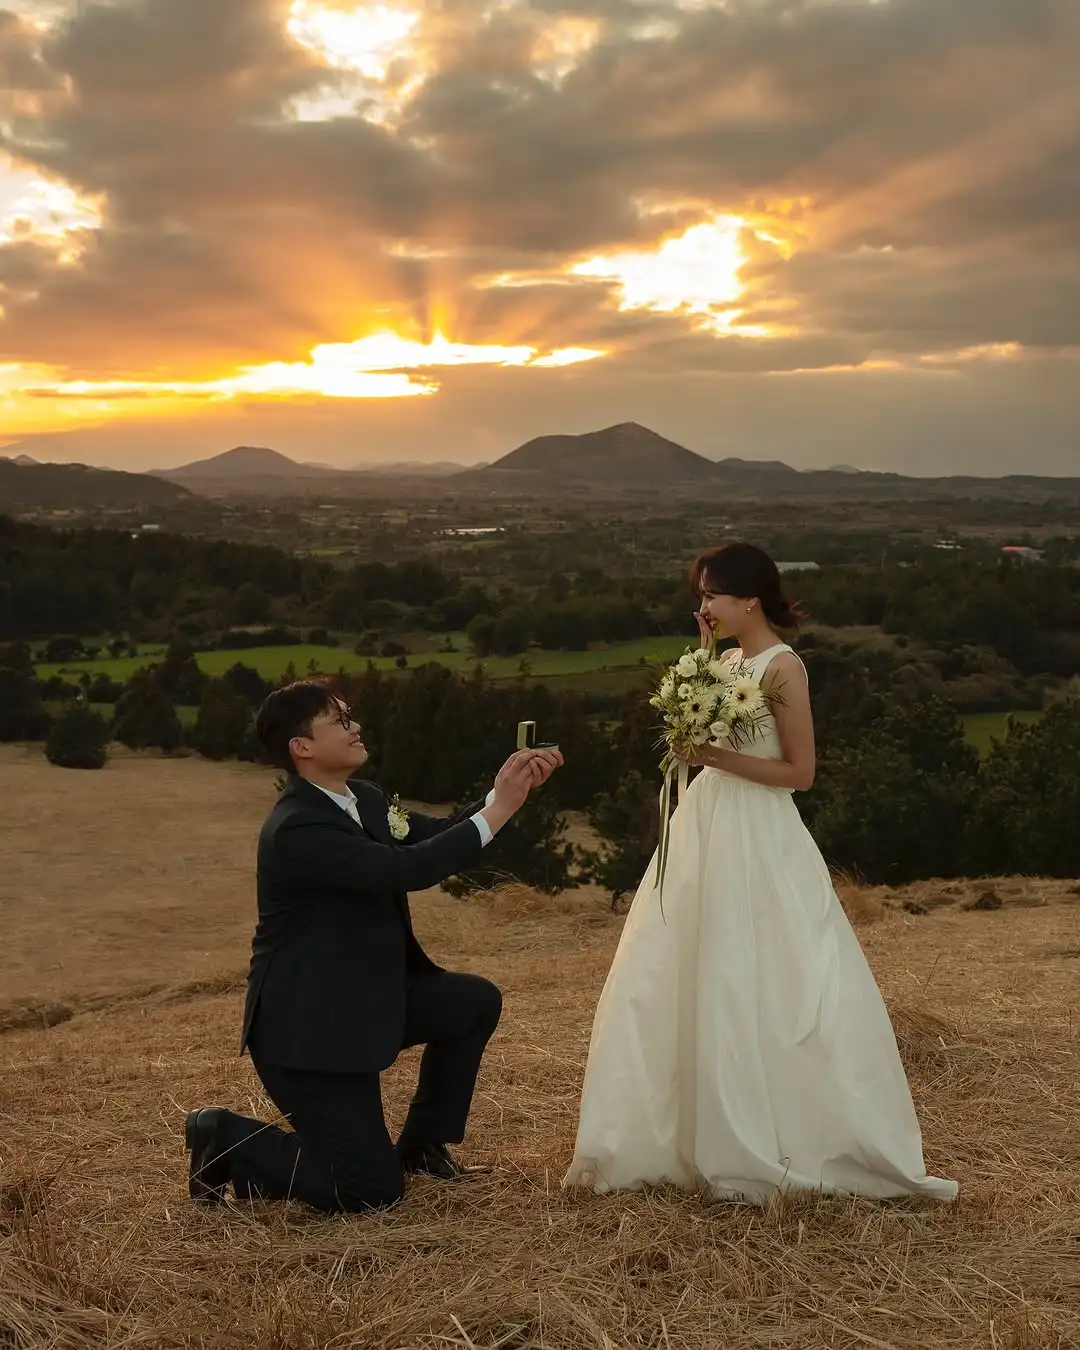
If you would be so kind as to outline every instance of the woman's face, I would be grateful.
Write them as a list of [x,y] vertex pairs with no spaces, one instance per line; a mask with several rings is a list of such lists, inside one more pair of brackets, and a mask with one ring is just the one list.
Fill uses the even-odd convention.
[[735,635],[738,631],[740,624],[744,625],[748,617],[748,605],[751,610],[758,604],[756,600],[736,597],[712,588],[713,584],[706,578],[702,589],[700,609],[709,623],[716,637],[725,638]]

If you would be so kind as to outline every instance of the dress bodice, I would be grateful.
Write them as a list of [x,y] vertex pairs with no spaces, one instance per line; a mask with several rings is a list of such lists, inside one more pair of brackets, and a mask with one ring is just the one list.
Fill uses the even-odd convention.
[[[759,722],[757,731],[751,739],[744,739],[730,747],[738,753],[755,757],[775,760],[782,758],[782,750],[775,720],[771,712],[766,712]],[[741,664],[745,673],[759,685],[774,658],[784,652],[794,652],[787,643],[777,643],[753,657],[745,658],[739,648],[725,654],[724,659],[737,666]]]

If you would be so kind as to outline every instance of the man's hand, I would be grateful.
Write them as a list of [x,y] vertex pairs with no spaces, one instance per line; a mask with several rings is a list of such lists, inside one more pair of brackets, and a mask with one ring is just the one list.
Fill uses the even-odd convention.
[[523,761],[529,762],[533,776],[532,787],[539,786],[546,782],[556,768],[564,765],[564,759],[560,750],[555,746],[545,748],[529,748],[516,751],[505,762],[496,779],[495,786],[497,792],[501,778],[505,774]]
[[556,748],[542,749],[526,749],[517,751],[509,757],[496,778],[493,801],[482,812],[493,832],[497,832],[524,803],[532,789],[543,784],[564,761],[561,752]]
[[543,785],[557,768],[563,766],[565,762],[561,750],[557,747],[534,748],[530,753],[533,755],[532,768],[535,778],[534,787]]
[[535,751],[521,750],[512,755],[503,766],[496,779],[493,800],[481,812],[494,833],[498,832],[525,802],[532,787],[539,782],[539,770],[534,765]]

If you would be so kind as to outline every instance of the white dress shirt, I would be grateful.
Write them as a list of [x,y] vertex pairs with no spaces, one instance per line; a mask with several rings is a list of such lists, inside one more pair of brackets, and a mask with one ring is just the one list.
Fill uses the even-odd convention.
[[[345,795],[339,794],[318,784],[314,784],[342,809],[359,825],[364,828],[358,812],[356,795],[348,787]],[[486,818],[479,812],[470,817],[480,835],[482,847],[486,847],[493,839],[493,832]],[[487,794],[485,806],[491,805],[495,797],[494,788]]]

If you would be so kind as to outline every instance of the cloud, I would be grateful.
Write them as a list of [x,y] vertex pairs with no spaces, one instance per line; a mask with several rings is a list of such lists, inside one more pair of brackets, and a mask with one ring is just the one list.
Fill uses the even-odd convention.
[[[1026,360],[1071,361],[1080,341],[1080,8],[1071,0],[738,0],[715,4],[611,0],[448,0],[437,6],[401,0],[403,19],[373,25],[353,0],[136,0],[33,4],[0,11],[0,147],[24,179],[62,189],[97,218],[46,229],[40,218],[6,237],[0,181],[0,362],[53,372],[56,381],[226,382],[248,366],[309,362],[313,349],[391,330],[411,339],[608,351],[586,371],[472,372],[493,400],[512,386],[526,424],[531,398],[571,412],[586,387],[605,408],[643,379],[734,380],[752,405],[767,375],[844,368],[876,390],[891,368],[920,378],[954,359],[1002,366],[989,352],[1020,347]],[[681,305],[672,285],[694,290],[694,267],[635,288],[597,259],[646,258],[721,216],[743,221],[740,271],[716,280]],[[434,399],[405,401],[451,406],[451,383]],[[387,406],[378,417],[422,415]],[[1076,436],[1069,410],[1058,434]]]

